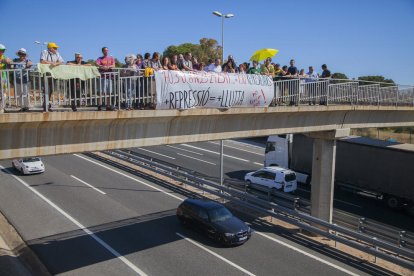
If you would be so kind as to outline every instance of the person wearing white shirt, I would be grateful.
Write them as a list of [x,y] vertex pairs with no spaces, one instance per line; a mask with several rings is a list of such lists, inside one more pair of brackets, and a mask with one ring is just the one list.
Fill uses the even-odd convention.
[[219,58],[217,58],[214,63],[209,64],[206,68],[205,71],[208,72],[214,72],[218,73],[222,72],[221,61],[221,59]]
[[309,72],[307,73],[308,77],[307,82],[314,81],[318,79],[319,77],[318,75],[314,70],[313,66],[309,66]]
[[[64,63],[63,59],[60,55],[57,50],[59,47],[56,43],[52,42],[49,42],[47,46],[47,50],[42,51],[40,58],[40,63],[43,64],[49,64],[51,68],[54,67],[58,66]],[[55,89],[54,90],[53,82],[51,76],[47,76],[48,85],[49,89],[49,110],[52,106],[53,100],[53,93]],[[46,98],[44,100],[44,109],[46,112]],[[46,92],[45,95],[46,96]]]
[[[306,93],[309,100],[308,101],[309,105],[315,105],[316,103],[316,99],[317,95],[316,88],[311,86],[306,86],[305,93]],[[309,66],[309,72],[307,73],[308,77],[305,79],[305,83],[308,83],[317,81],[319,77],[317,73],[314,70],[313,66]]]

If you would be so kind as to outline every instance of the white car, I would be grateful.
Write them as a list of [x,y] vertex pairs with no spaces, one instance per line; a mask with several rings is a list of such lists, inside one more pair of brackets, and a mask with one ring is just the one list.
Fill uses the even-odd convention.
[[245,181],[248,182],[249,186],[253,184],[264,187],[272,189],[273,188],[287,192],[294,192],[297,188],[297,184],[296,175],[294,171],[276,166],[266,167],[257,171],[248,173],[245,176]]
[[43,163],[39,157],[30,157],[26,158],[16,159],[12,161],[12,164],[15,169],[19,171],[23,174],[29,174],[42,173],[45,171],[45,167]]

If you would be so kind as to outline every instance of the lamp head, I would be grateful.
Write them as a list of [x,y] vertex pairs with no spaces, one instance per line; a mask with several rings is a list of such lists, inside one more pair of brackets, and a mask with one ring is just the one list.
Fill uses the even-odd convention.
[[227,14],[226,13],[225,18],[229,18],[234,17],[234,14]]
[[214,11],[213,14],[219,17],[222,17],[223,16],[220,12],[216,11]]

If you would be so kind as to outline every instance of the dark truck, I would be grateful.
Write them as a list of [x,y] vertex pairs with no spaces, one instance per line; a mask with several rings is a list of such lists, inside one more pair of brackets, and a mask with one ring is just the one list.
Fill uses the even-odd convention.
[[[335,184],[342,188],[350,190],[366,195],[374,196],[378,199],[383,200],[390,208],[397,209],[404,207],[414,216],[414,145],[379,140],[356,136],[351,136],[337,140],[335,175]],[[289,168],[297,173],[299,182],[310,183],[310,176],[312,169],[313,139],[301,134],[269,136],[266,147],[265,166],[275,165]]]

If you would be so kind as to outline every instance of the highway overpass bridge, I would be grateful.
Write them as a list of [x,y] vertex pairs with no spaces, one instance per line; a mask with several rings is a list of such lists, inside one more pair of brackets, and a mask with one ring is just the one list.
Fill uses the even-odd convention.
[[[65,105],[76,104],[82,100],[89,106],[96,105],[102,99],[118,105],[118,111],[50,112],[6,113],[0,115],[0,159],[6,159],[29,156],[40,156],[147,146],[249,137],[291,133],[306,133],[315,138],[313,153],[312,182],[319,185],[312,185],[312,214],[328,221],[332,221],[333,188],[335,169],[336,139],[348,135],[351,128],[414,126],[414,87],[391,86],[384,84],[366,84],[355,81],[331,80],[311,80],[289,79],[272,82],[270,78],[263,76],[228,75],[212,76],[205,73],[181,72],[178,80],[185,82],[192,80],[192,84],[207,81],[207,77],[216,80],[218,88],[221,77],[227,86],[215,90],[219,93],[227,94],[226,99],[237,100],[236,105],[246,106],[245,96],[250,97],[250,104],[261,103],[261,107],[239,107],[225,108],[222,101],[218,108],[188,108],[195,100],[199,103],[210,98],[203,96],[207,90],[197,90],[196,97],[188,97],[190,90],[170,93],[169,97],[158,99],[161,94],[158,88],[163,89],[168,82],[175,83],[175,79],[165,75],[165,83],[156,87],[152,79],[141,76],[123,77],[117,72],[84,81],[77,84],[75,80],[59,80],[43,77],[34,72],[28,72],[29,93],[25,96],[23,91],[14,91],[25,86],[12,83],[2,88],[1,108],[5,109],[10,106],[24,103],[25,97],[31,106],[44,106],[48,112],[49,100],[49,89],[53,89],[52,102]],[[174,109],[136,110],[122,110],[122,104],[138,103],[163,104],[163,99],[174,105]],[[2,77],[3,82],[24,75],[24,72],[6,70],[6,77]],[[255,90],[257,84],[268,92],[267,98]],[[240,87],[241,82],[244,90],[228,90],[227,85]],[[178,109],[183,103],[187,105],[183,110]],[[133,97],[126,93],[134,90]],[[155,87],[157,91],[155,100]]]
[[28,156],[39,156],[114,149],[215,140],[293,133],[323,132],[346,128],[390,127],[409,126],[414,126],[414,107],[364,106],[337,106],[288,106],[257,108],[208,109],[170,110],[147,110],[100,112],[96,111],[80,112],[10,113],[0,114],[0,158],[4,159]]

